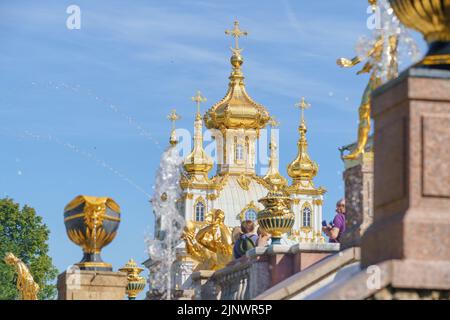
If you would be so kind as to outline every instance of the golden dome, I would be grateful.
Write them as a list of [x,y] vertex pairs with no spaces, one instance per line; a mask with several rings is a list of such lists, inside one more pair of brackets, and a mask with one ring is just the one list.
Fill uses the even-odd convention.
[[288,169],[288,175],[294,180],[294,184],[301,182],[307,182],[311,188],[313,185],[312,179],[317,175],[318,171],[318,167],[317,163],[310,159],[307,149],[308,145],[306,137],[307,128],[305,123],[303,114],[303,110],[310,106],[305,101],[303,97],[301,103],[296,105],[302,109],[301,123],[298,129],[300,134],[300,138],[297,143],[298,149],[298,153],[296,158],[293,162],[289,164]]
[[295,180],[311,181],[317,175],[318,171],[318,167],[317,163],[310,159],[307,149],[308,144],[305,135],[307,131],[306,126],[303,124],[299,126],[300,138],[297,144],[298,146],[298,154],[296,158],[293,162],[289,164],[288,169],[288,175]]
[[230,80],[228,90],[224,98],[209,109],[204,116],[205,125],[209,129],[237,128],[252,129],[260,129],[265,127],[270,118],[267,110],[262,105],[257,103],[247,94],[244,82],[244,77],[241,68],[244,60],[241,54],[242,49],[238,48],[237,39],[241,36],[248,33],[240,31],[236,20],[234,30],[226,31],[227,34],[230,34],[236,38],[236,47],[232,49],[233,54],[230,60],[233,69],[229,78]]

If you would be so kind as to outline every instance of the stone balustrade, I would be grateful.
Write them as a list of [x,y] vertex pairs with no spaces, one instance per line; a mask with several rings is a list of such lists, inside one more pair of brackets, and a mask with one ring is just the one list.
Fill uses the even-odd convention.
[[233,265],[218,271],[213,275],[212,280],[220,289],[220,293],[218,297],[221,300],[246,300],[250,298],[250,289],[249,285],[250,281],[250,271],[251,265],[247,258],[243,258],[247,261],[238,261]]
[[211,300],[248,300],[256,297],[268,289],[292,275],[305,269],[319,261],[323,258],[339,251],[339,244],[320,244],[302,243],[291,246],[277,245],[266,247],[258,247],[247,252],[246,256],[231,263],[225,268],[214,272],[208,271],[193,272],[192,277],[195,292],[194,299]]

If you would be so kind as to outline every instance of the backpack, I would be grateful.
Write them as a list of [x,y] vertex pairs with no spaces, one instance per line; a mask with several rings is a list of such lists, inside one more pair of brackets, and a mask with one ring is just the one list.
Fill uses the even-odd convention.
[[245,235],[242,235],[238,241],[238,251],[241,256],[244,256],[248,250],[250,250],[256,247],[256,245],[253,240],[249,236]]

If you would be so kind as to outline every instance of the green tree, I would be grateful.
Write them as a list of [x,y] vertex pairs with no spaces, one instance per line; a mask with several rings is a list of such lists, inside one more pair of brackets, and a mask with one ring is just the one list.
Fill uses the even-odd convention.
[[16,288],[16,283],[17,277],[14,269],[3,261],[6,253],[11,252],[19,258],[29,267],[34,279],[40,285],[39,299],[54,299],[56,294],[56,287],[52,282],[56,278],[58,271],[53,265],[51,257],[48,254],[48,246],[49,230],[46,225],[42,222],[42,217],[38,216],[33,208],[26,205],[22,208],[10,198],[0,199],[0,299],[17,299],[19,294]]

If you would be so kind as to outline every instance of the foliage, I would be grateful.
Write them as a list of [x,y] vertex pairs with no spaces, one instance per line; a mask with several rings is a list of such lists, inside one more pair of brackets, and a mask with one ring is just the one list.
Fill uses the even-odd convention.
[[56,295],[56,286],[51,283],[57,277],[57,269],[53,266],[51,257],[47,255],[48,251],[49,228],[42,222],[42,217],[38,216],[33,208],[26,205],[22,208],[10,198],[0,199],[0,299],[17,299],[19,296],[16,286],[17,276],[14,269],[3,261],[6,253],[11,252],[19,258],[29,267],[34,279],[40,285],[39,299],[54,299]]

